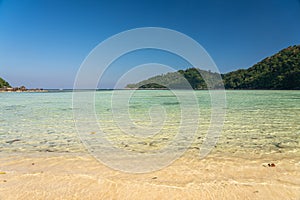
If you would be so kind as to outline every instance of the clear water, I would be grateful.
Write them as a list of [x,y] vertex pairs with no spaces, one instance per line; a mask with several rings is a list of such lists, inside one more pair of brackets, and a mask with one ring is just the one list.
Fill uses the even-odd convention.
[[[286,156],[300,155],[300,91],[226,91],[227,102],[226,117],[220,138],[213,152],[234,155],[253,155],[278,154]],[[84,152],[85,148],[78,137],[74,122],[72,106],[72,92],[66,92],[51,93],[0,93],[0,152],[22,152],[26,153],[35,152]],[[129,102],[129,110],[118,110],[117,115],[112,115],[111,102],[111,95],[113,91],[97,91],[95,97],[96,101],[95,108],[98,119],[103,131],[109,134],[109,139],[115,142],[118,147],[130,150],[145,151],[158,149],[170,142],[180,126],[186,128],[187,133],[192,124],[187,123],[181,125],[181,109],[176,97],[169,91],[136,91]],[[189,149],[196,149],[200,148],[210,123],[210,114],[211,108],[209,92],[205,91],[196,91],[198,101],[201,114],[199,128],[193,143]],[[124,134],[124,130],[115,121],[118,117],[122,118],[122,113],[128,113],[133,123],[124,127],[138,136],[140,128],[154,128],[157,133],[152,137],[145,137],[141,140],[129,134]],[[151,120],[151,109],[163,109],[162,115],[167,116],[161,128],[156,129]],[[89,134],[97,136],[97,129]],[[152,120],[157,119],[152,115]],[[125,93],[129,91],[120,91]],[[196,116],[190,116],[191,119]]]

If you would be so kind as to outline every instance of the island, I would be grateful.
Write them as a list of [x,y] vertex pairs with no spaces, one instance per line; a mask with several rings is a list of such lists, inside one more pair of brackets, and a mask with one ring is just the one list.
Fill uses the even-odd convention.
[[[224,86],[227,89],[260,89],[283,90],[300,90],[300,45],[295,45],[284,49],[273,55],[264,59],[251,67],[247,69],[241,69],[224,74],[219,74],[215,72],[207,71],[195,67],[191,67],[185,70],[179,70],[176,72],[172,72],[152,77],[137,83],[127,85],[126,88],[131,89],[186,89],[184,82],[186,80],[190,83],[190,88],[199,90],[206,89],[220,89]],[[210,81],[209,86],[205,83],[204,79]]]
[[0,89],[6,87],[11,87],[9,83],[0,77]]
[[28,89],[24,86],[17,87],[13,87],[6,81],[2,78],[0,76],[0,92],[48,92],[48,90],[45,90],[41,88],[29,89]]

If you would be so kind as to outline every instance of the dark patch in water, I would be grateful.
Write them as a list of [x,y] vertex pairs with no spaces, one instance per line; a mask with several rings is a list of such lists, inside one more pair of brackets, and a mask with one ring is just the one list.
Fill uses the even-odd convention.
[[154,97],[169,97],[167,98],[172,97],[170,98],[174,97],[173,98],[177,96],[171,95],[159,95]]
[[163,105],[178,105],[180,103],[178,102],[167,102],[163,103]]
[[8,106],[4,106],[6,107],[3,109],[8,110],[14,110],[22,108],[25,108],[27,106],[23,105],[12,105]]
[[274,143],[272,144],[278,148],[283,148],[281,145],[281,143]]
[[130,105],[130,108],[138,108],[142,106],[139,105]]
[[271,139],[276,137],[277,136],[269,135],[268,135],[264,138]]
[[63,108],[59,110],[65,111],[72,110],[74,108]]
[[15,140],[6,141],[6,143],[13,144],[11,143],[17,142],[22,140],[19,139],[13,139]]

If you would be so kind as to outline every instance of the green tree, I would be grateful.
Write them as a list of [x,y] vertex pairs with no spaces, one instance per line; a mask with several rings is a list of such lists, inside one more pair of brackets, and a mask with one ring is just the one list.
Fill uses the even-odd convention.
[[5,79],[0,78],[0,88],[7,87],[11,87],[9,83],[4,80]]

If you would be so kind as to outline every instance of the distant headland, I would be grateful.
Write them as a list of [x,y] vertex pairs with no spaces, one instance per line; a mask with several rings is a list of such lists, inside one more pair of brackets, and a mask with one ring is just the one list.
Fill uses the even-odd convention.
[[8,82],[1,78],[0,79],[0,92],[48,92],[48,90],[45,90],[40,88],[32,89],[28,89],[24,86],[18,87],[12,87]]
[[[273,55],[264,59],[251,67],[247,69],[241,69],[224,74],[219,74],[215,72],[202,70],[194,67],[165,74],[152,77],[137,83],[127,85],[126,88],[129,89],[184,89],[186,80],[189,82],[191,88],[199,90],[205,89],[219,89],[225,87],[225,89],[254,89],[277,90],[300,90],[300,45],[295,45],[284,49]],[[211,82],[208,88],[208,87],[202,76]]]
[[0,92],[48,92],[48,90],[45,90],[41,88],[32,89],[28,89],[24,86],[18,87],[9,87],[5,86],[1,88],[0,87]]

